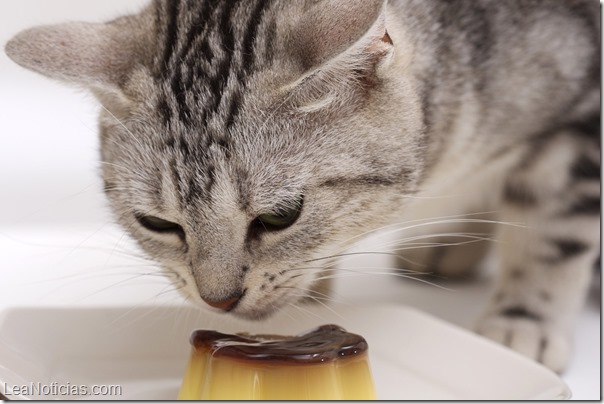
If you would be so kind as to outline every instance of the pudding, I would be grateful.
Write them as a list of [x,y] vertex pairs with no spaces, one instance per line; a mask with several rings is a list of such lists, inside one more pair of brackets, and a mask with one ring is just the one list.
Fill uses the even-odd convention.
[[224,334],[216,331],[198,330],[191,335],[192,352],[178,398],[185,400],[368,400],[376,398],[368,360],[368,345],[363,337],[350,333],[337,325],[324,325],[301,335],[290,337],[268,335]]

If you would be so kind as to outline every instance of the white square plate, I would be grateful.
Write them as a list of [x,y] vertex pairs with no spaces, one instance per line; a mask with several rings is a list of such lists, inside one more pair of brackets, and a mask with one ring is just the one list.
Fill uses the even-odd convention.
[[[10,399],[116,399],[175,400],[189,355],[188,337],[193,329],[201,328],[232,332],[246,331],[285,334],[297,334],[321,324],[334,323],[365,337],[369,345],[370,362],[379,399],[414,400],[424,399],[437,400],[545,400],[570,398],[569,388],[556,374],[516,353],[472,333],[410,308],[390,305],[376,305],[364,308],[334,305],[328,307],[314,307],[311,312],[283,312],[264,323],[242,321],[220,314],[204,312],[188,307],[164,306],[129,308],[14,308],[0,312],[0,392]],[[90,394],[94,385],[109,387],[119,385],[119,395],[78,395],[67,390],[83,387]],[[15,395],[12,386],[45,389],[51,395],[40,395],[33,391]]]

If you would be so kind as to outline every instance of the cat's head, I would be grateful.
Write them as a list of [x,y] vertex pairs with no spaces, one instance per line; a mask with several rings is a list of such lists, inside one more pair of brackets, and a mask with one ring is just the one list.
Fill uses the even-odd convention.
[[384,224],[399,211],[407,195],[415,191],[423,163],[422,128],[416,93],[405,70],[411,51],[405,40],[404,32],[390,27],[386,7],[382,1],[217,1],[168,0],[154,2],[139,14],[103,24],[75,23],[35,28],[21,33],[7,44],[6,51],[17,63],[51,77],[90,88],[101,101],[101,141],[102,171],[108,197],[118,219],[148,254],[174,274],[176,284],[193,301],[211,305],[247,318],[261,318],[306,294],[321,277],[323,269],[351,238]]

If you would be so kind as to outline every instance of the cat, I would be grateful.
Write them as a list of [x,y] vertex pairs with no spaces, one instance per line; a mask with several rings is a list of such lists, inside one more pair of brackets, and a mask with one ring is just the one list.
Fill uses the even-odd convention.
[[[156,0],[137,13],[102,24],[74,22],[25,30],[6,44],[6,52],[16,63],[46,76],[91,90],[101,102],[100,131],[102,171],[107,197],[119,221],[150,256],[167,269],[188,300],[250,319],[262,319],[320,285],[318,281],[353,238],[394,223],[414,230],[406,238],[421,241],[412,248],[394,247],[402,268],[464,277],[494,243],[497,250],[498,285],[476,330],[560,372],[570,360],[572,324],[582,304],[600,244],[600,13],[598,1],[505,0],[393,0],[389,2],[361,0]],[[432,220],[434,226],[408,225]]]

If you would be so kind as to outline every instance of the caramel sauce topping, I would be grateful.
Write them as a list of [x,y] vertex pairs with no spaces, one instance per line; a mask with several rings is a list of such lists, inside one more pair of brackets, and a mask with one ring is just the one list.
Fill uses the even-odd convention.
[[348,332],[344,329],[335,325],[323,325],[304,334],[291,337],[268,335],[257,335],[239,334],[233,335],[207,330],[196,330],[191,337],[191,343],[196,349],[212,353],[212,357],[229,357],[234,359],[250,361],[261,361],[267,363],[314,364],[352,357],[367,352],[367,343],[363,337]]

